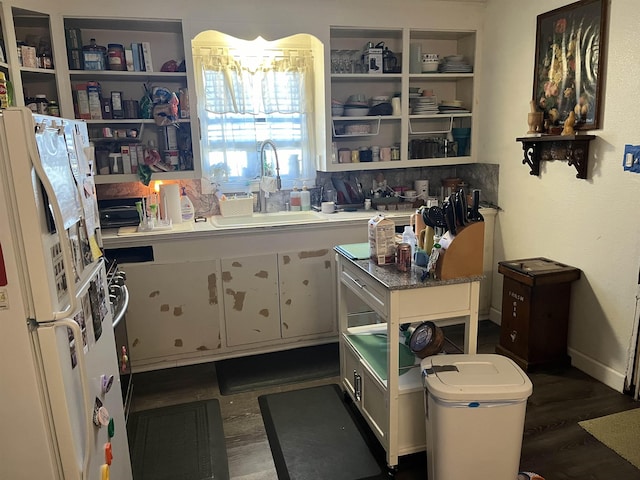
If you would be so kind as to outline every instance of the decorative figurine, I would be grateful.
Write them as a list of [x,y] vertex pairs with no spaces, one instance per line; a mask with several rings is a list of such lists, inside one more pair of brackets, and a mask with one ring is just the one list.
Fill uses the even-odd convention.
[[561,133],[562,136],[574,135],[575,133],[574,125],[576,120],[574,111],[571,111],[568,116],[564,123],[564,125],[563,129]]
[[528,134],[539,134],[544,132],[543,122],[544,118],[543,119],[544,113],[536,110],[536,106],[533,100],[530,103],[531,110],[528,114],[528,121],[529,129]]

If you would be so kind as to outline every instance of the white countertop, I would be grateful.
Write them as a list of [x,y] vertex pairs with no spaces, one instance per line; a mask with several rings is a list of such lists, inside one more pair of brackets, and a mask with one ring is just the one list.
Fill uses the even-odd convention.
[[203,221],[184,223],[173,225],[171,229],[152,231],[138,231],[137,227],[122,227],[118,229],[106,229],[102,231],[102,238],[104,246],[108,248],[132,246],[151,241],[173,241],[185,238],[193,238],[217,235],[225,235],[252,232],[262,232],[272,230],[280,231],[284,229],[293,231],[331,227],[336,228],[358,224],[365,225],[376,213],[380,213],[402,225],[409,223],[409,217],[415,210],[386,211],[380,212],[373,210],[360,210],[353,212],[346,212],[342,211],[330,214],[317,213],[318,221],[292,224],[246,225],[237,225],[220,227],[213,225],[209,218]]

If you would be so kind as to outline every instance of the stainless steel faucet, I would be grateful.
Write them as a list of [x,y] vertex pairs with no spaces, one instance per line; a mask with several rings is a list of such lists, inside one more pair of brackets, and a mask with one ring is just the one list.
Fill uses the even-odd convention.
[[[261,173],[260,182],[265,175],[265,161],[264,154],[266,146],[270,145],[273,151],[275,156],[276,170],[276,187],[278,191],[281,190],[281,179],[279,173],[280,169],[277,151],[275,143],[272,140],[268,139],[263,141],[260,145],[260,152],[259,156],[260,164],[260,171]],[[264,213],[267,211],[266,206],[266,198],[265,193],[260,186],[259,189],[259,210]]]

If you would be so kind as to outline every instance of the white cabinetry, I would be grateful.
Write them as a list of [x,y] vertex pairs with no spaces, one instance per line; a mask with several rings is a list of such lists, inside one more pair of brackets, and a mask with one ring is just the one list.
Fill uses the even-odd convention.
[[[391,29],[332,27],[330,33],[331,48],[328,53],[326,78],[329,89],[327,104],[328,131],[332,134],[327,140],[327,156],[318,167],[321,171],[336,171],[378,169],[463,164],[476,162],[473,113],[477,103],[475,71],[459,71],[455,68],[447,68],[447,72],[425,73],[410,70],[411,52],[436,53],[441,59],[457,55],[465,63],[474,67],[476,56],[476,31],[440,31],[403,28]],[[363,94],[368,100],[376,96],[401,97],[401,115],[332,116],[331,99],[346,103],[353,94]],[[398,58],[399,72],[385,73],[359,73],[359,65],[364,47],[369,42],[376,44],[382,43]],[[373,146],[384,147],[399,147],[401,157],[396,161],[339,163],[338,149],[369,148]],[[443,106],[461,106],[461,111],[418,111],[415,106],[423,92]],[[470,129],[471,136],[464,151],[457,148],[458,131],[451,131],[460,128]],[[349,134],[346,127],[355,124],[369,124],[369,134]],[[335,58],[341,59],[336,65]],[[351,62],[343,60],[350,57]]]
[[385,450],[388,466],[396,467],[399,456],[425,450],[426,440],[424,416],[423,390],[418,359],[400,341],[399,331],[402,324],[418,324],[423,321],[433,321],[440,325],[463,323],[465,327],[465,353],[476,353],[479,294],[479,278],[462,279],[458,282],[422,282],[418,272],[394,275],[387,268],[374,266],[369,260],[353,261],[338,253],[338,302],[342,383]]
[[[8,3],[2,3],[2,37],[5,56],[5,62],[0,62],[0,71],[4,72],[13,85],[14,91],[14,105],[19,106],[26,106],[26,98],[32,98],[39,94],[44,94],[49,101],[59,101],[59,95],[57,77],[57,63],[65,60],[53,56],[51,19],[49,14],[25,9],[13,6]],[[33,57],[23,62],[18,55],[18,45],[32,48]],[[47,68],[39,67],[41,61],[37,57],[38,53],[47,52]]]
[[[89,45],[91,39],[96,39],[96,44],[106,47],[110,44],[119,44],[128,49],[132,43],[149,43],[153,70],[140,71],[92,70],[73,68],[78,64],[68,63],[69,85],[62,108],[65,115],[78,114],[74,93],[88,82],[99,82],[103,99],[111,99],[111,92],[120,92],[122,101],[134,100],[141,108],[141,100],[146,90],[151,90],[155,87],[164,87],[178,95],[180,91],[186,92],[185,99],[189,94],[188,72],[164,72],[160,70],[165,62],[173,60],[180,64],[185,58],[185,48],[181,20],[102,19],[65,17],[64,25],[68,55],[77,44]],[[194,150],[197,146],[196,123],[186,111],[188,105],[184,104],[178,122],[172,126],[157,126],[156,122],[138,108],[134,115],[128,116],[103,114],[102,119],[91,119],[87,121],[91,140],[95,143],[98,168],[104,167],[105,153],[119,153],[121,145],[154,144],[158,149],[164,159],[167,148],[164,132],[168,129],[177,142],[178,155],[171,171],[154,173],[154,179],[198,178],[200,169]],[[96,183],[113,183],[139,180],[136,173],[116,173],[96,175]],[[80,36],[75,46],[69,31]]]
[[333,252],[330,248],[314,250],[296,251],[278,254],[278,261],[280,309],[282,328],[282,338],[293,338],[321,334],[335,333],[337,328],[335,316],[335,290],[333,286],[335,279]]
[[335,310],[335,295],[331,287],[334,277],[334,271],[330,248],[313,251],[300,251],[227,259],[222,259],[222,270],[226,339],[229,347],[332,333],[336,331]]
[[257,256],[248,256],[221,260],[224,297],[224,311],[226,331],[226,343],[230,347],[280,339],[280,322],[278,288],[277,256],[268,254]]
[[176,361],[210,355],[221,350],[220,326],[221,322],[221,295],[219,262],[215,260],[206,261],[175,263],[147,263],[121,264],[122,269],[127,273],[127,284],[130,294],[130,300],[127,316],[128,335],[130,342],[130,357],[132,367],[135,371],[143,366],[162,368],[163,364],[174,367]]

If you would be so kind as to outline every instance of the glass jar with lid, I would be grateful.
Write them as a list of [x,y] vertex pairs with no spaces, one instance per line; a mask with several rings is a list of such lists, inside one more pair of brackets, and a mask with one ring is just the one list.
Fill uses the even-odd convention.
[[45,94],[36,94],[35,99],[36,109],[36,113],[46,115],[49,113],[48,110],[48,101]]

